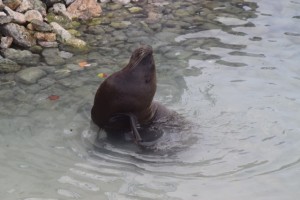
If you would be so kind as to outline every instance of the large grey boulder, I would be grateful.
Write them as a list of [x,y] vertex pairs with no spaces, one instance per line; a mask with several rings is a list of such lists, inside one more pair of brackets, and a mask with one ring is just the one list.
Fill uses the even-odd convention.
[[38,80],[47,75],[47,73],[41,69],[36,67],[29,67],[31,68],[27,68],[20,71],[16,74],[16,79],[25,84],[33,84],[37,82]]
[[3,49],[2,53],[4,57],[14,61],[18,63],[18,64],[27,65],[36,65],[39,63],[40,59],[40,55],[31,53],[30,51],[26,50],[20,50],[9,48],[4,50]]
[[14,39],[13,42],[14,43],[22,47],[28,48],[33,46],[36,44],[36,40],[32,37],[28,30],[22,26],[19,25],[14,23],[9,23],[2,26],[1,26],[0,30],[3,35],[12,37]]

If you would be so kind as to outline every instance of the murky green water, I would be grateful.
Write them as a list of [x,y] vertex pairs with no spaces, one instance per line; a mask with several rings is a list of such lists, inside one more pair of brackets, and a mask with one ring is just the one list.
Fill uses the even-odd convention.
[[[94,199],[211,199],[278,199],[293,200],[299,198],[300,160],[300,95],[299,91],[300,81],[299,58],[300,48],[300,1],[241,1],[189,1],[185,2],[175,1],[163,7],[158,7],[158,13],[163,13],[162,20],[146,27],[139,15],[124,20],[132,23],[125,29],[115,30],[109,26],[82,27],[83,37],[92,45],[93,51],[87,54],[75,55],[68,61],[72,64],[85,59],[91,66],[84,69],[79,68],[66,71],[66,66],[41,66],[49,74],[34,85],[12,84],[2,84],[0,91],[0,198],[7,200],[19,199],[26,200]],[[103,138],[97,142],[95,140],[97,129],[90,124],[90,110],[95,92],[101,81],[97,74],[104,72],[110,74],[123,66],[133,50],[141,42],[150,44],[154,47],[158,76],[158,90],[155,99],[176,111],[195,124],[195,130],[191,134],[192,142],[182,138],[183,145],[176,138],[170,143],[185,147],[167,151],[145,152],[131,144],[114,143]],[[51,95],[58,95],[59,99],[53,102],[47,98]],[[111,20],[119,20],[119,14],[118,13]]]

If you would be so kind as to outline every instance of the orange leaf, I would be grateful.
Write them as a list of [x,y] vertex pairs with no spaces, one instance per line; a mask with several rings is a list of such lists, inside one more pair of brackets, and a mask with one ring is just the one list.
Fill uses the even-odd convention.
[[48,98],[49,100],[54,101],[59,99],[59,96],[57,95],[50,95]]
[[92,64],[90,64],[85,61],[82,61],[78,63],[79,66],[83,68],[90,66]]

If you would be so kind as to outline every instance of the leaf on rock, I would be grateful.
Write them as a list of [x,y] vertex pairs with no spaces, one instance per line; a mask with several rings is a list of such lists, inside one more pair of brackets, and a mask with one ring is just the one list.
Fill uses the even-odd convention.
[[92,65],[90,64],[89,63],[85,61],[82,61],[77,64],[82,68],[88,67]]
[[48,98],[49,100],[54,101],[58,100],[60,97],[57,95],[50,95]]
[[97,76],[100,78],[106,78],[108,75],[104,73],[99,73]]

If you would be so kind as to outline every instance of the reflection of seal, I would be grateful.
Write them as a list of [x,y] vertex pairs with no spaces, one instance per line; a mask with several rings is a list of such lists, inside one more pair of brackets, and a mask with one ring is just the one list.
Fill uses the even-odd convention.
[[95,96],[94,103],[91,113],[92,119],[99,127],[105,129],[108,134],[114,134],[132,131],[136,142],[142,145],[149,141],[159,137],[161,135],[159,131],[152,131],[155,129],[148,129],[154,121],[158,121],[167,115],[172,113],[158,103],[152,101],[156,90],[156,70],[154,61],[152,47],[144,45],[135,50],[132,55],[129,62],[126,67],[108,77],[100,86]]

